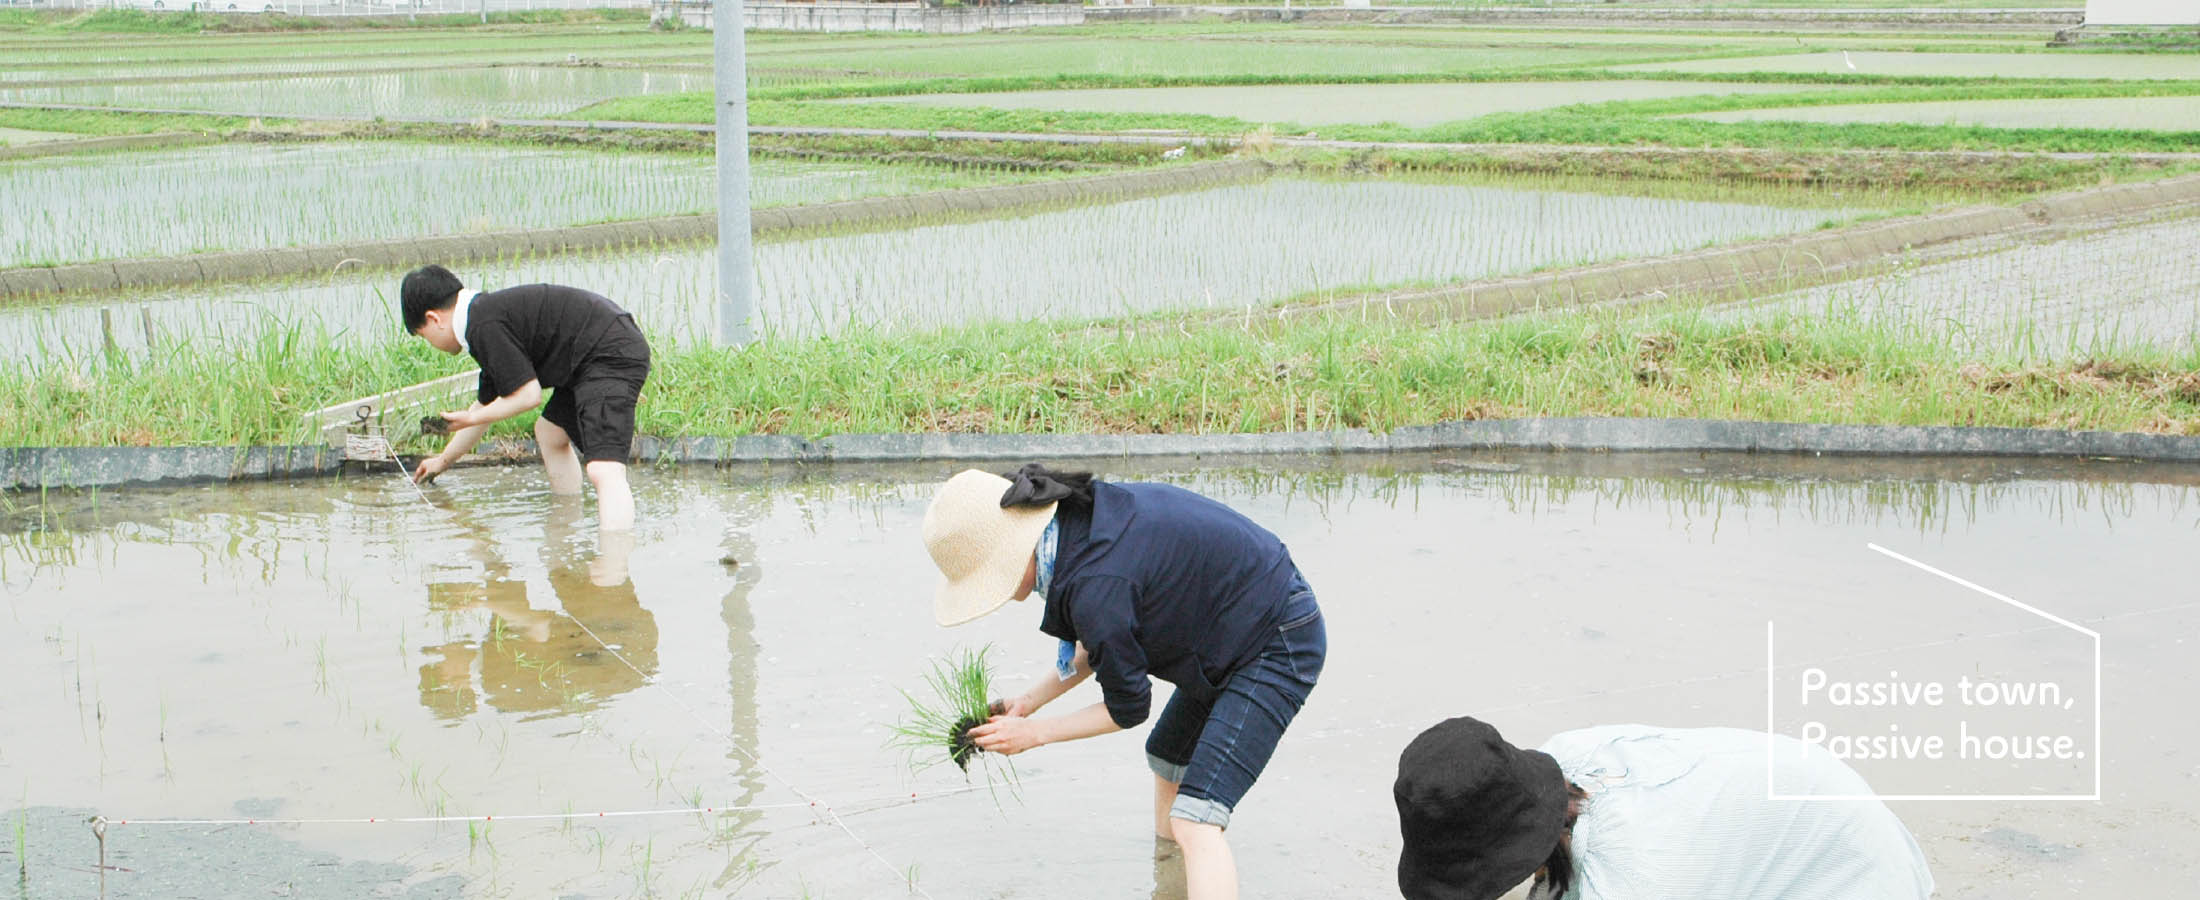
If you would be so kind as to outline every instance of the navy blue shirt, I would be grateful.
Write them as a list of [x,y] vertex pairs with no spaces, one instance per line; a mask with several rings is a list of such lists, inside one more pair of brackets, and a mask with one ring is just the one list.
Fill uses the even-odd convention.
[[1298,572],[1284,544],[1275,535],[1217,501],[1165,484],[1095,482],[1092,508],[1063,504],[1057,508],[1060,531],[1054,574],[1041,625],[1043,633],[1083,644],[1114,723],[1128,729],[1148,718],[1151,698],[1149,675],[1169,682],[1195,698],[1211,701],[1235,671],[1258,656],[1274,632],[1282,604]]

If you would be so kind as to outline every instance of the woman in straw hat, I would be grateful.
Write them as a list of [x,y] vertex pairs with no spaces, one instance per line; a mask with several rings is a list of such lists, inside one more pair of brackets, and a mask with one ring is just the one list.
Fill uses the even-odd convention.
[[[1311,591],[1279,538],[1221,503],[1170,485],[1101,482],[1084,473],[1056,473],[1033,463],[1006,477],[967,470],[943,483],[923,520],[924,543],[945,578],[935,597],[935,613],[942,626],[968,622],[1036,592],[1045,597],[1040,630],[1061,641],[1056,667],[1021,696],[994,702],[994,717],[970,732],[981,749],[1007,754],[1135,727],[1150,715],[1150,676],[1176,686],[1145,746],[1155,781],[1155,831],[1182,850],[1188,894],[1195,900],[1236,897],[1236,870],[1223,831],[1321,674],[1327,647],[1324,621]],[[1092,674],[1098,676],[1104,700],[1067,715],[1033,719],[1038,710]]]
[[1397,878],[1406,900],[1495,900],[1520,887],[1534,900],[1668,900],[1676,897],[1733,900],[1926,900],[1934,886],[1921,851],[1910,833],[1855,772],[1823,747],[1792,738],[1733,728],[1672,729],[1641,725],[1604,726],[1563,732],[1533,751],[1514,747],[1487,723],[1461,716],[1424,730],[1402,753],[1394,793],[1403,840]]

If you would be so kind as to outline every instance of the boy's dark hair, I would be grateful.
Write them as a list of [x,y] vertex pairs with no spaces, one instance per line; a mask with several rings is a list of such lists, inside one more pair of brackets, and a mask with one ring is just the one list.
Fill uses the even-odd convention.
[[425,316],[428,311],[450,309],[464,286],[455,275],[440,265],[430,264],[411,271],[403,278],[400,289],[402,314],[405,328],[408,334],[416,333],[426,322]]

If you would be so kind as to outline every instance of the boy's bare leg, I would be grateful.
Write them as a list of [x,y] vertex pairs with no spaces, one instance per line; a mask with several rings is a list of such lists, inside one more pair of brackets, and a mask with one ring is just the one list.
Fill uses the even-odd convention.
[[1156,774],[1155,781],[1154,823],[1156,838],[1172,842],[1176,840],[1171,823],[1169,812],[1178,793],[1180,783],[1168,781]]
[[534,427],[537,443],[553,494],[568,495],[580,494],[582,469],[577,452],[567,433],[559,426],[543,418],[538,418]]
[[599,530],[605,532],[629,531],[632,527],[634,519],[634,504],[627,481],[625,463],[609,460],[594,460],[586,464],[587,477],[596,489],[599,515]]
[[1223,830],[1218,826],[1173,818],[1170,823],[1183,852],[1188,900],[1236,900],[1238,893],[1234,858],[1228,846]]

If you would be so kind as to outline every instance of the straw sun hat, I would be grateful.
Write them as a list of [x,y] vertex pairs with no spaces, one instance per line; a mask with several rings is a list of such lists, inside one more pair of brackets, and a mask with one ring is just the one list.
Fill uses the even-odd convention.
[[935,594],[935,616],[942,626],[953,626],[979,618],[1010,602],[1032,559],[1039,538],[1056,511],[1056,503],[1003,509],[999,503],[1012,484],[1007,478],[973,469],[956,474],[941,486],[927,510],[922,527],[923,543],[945,579]]

